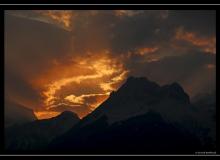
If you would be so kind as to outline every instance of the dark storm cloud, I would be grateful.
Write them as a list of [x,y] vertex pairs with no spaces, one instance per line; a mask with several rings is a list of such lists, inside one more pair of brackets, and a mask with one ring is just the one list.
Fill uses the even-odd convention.
[[[161,32],[159,36],[158,37],[157,30],[161,28],[168,17],[164,18],[160,14],[165,14],[164,11],[154,11],[148,12],[150,11],[144,11],[143,13],[137,16],[133,17],[127,17],[120,19],[116,27],[112,30],[115,35],[115,36],[112,40],[113,48],[113,52],[119,53],[122,52],[122,53],[137,48],[145,46],[150,46],[155,45],[155,44],[160,42],[160,37],[162,36]],[[171,36],[170,32],[167,29],[166,33],[168,33],[166,36],[169,40],[169,36]]]
[[14,17],[6,14],[5,27],[5,41],[7,52],[6,58],[12,58],[9,56],[13,55],[13,58],[18,58],[18,63],[24,61],[28,63],[33,66],[41,67],[43,64],[47,64],[47,60],[50,58],[62,58],[64,53],[67,53],[69,46],[70,36],[67,31],[63,30],[52,25],[27,19]]
[[216,11],[212,10],[197,10],[191,11],[193,10],[188,10],[186,11],[171,11],[169,12],[170,14],[168,23],[170,23],[174,25],[184,26],[186,29],[187,30],[197,32],[200,34],[202,34],[204,36],[212,36],[216,34]]
[[33,89],[33,87],[29,84],[26,82],[28,81],[16,73],[13,72],[8,69],[6,69],[5,72],[6,72],[5,77],[5,88],[6,99],[15,100],[15,102],[22,104],[24,106],[31,108],[38,107],[38,105],[42,102],[41,97],[38,91]]
[[[134,52],[135,50],[139,48],[148,46],[149,47],[159,46],[161,51],[156,53],[163,55],[164,54],[177,54],[173,51],[172,53],[173,47],[174,39],[176,35],[177,30],[182,27],[185,32],[192,33],[203,39],[208,39],[211,37],[215,37],[215,11],[141,11],[137,12],[133,11],[123,11],[121,15],[116,14],[116,11],[100,11],[94,12],[97,14],[91,14],[91,12],[81,11],[76,12],[80,15],[80,18],[76,18],[73,23],[74,23],[74,27],[72,31],[74,37],[73,41],[74,51],[83,53],[89,50],[92,51],[97,51],[102,50],[107,48],[111,50],[111,52],[117,56],[120,54],[127,54],[128,51]],[[189,43],[181,42],[179,46],[183,45],[189,48],[195,49],[199,46],[193,46]],[[165,52],[169,49],[169,53]]]
[[[107,35],[113,35],[111,41],[113,53],[125,53],[129,50],[133,50],[140,47],[147,46],[153,46],[157,45],[166,50],[167,49],[171,50],[172,49],[173,38],[175,37],[176,31],[178,28],[182,27],[185,31],[194,33],[201,37],[206,38],[215,37],[215,22],[216,24],[215,15],[215,11],[145,11],[137,16],[118,18],[120,17],[116,17],[111,23],[115,25],[110,31]],[[166,13],[165,17],[161,16]]]
[[143,11],[139,13],[133,14],[129,12],[129,16],[124,15],[119,17],[114,11],[98,11],[95,16],[91,14],[87,14],[87,16],[82,16],[74,21],[74,28],[72,32],[74,33],[75,42],[77,51],[79,51],[87,46],[87,50],[95,50],[109,48],[111,49],[113,54],[117,54],[126,52],[143,45],[150,45],[156,43],[158,38],[161,37],[156,35],[157,29],[163,24],[167,17],[163,17],[162,14],[167,14],[167,11]]
[[33,106],[40,106],[39,99],[41,98],[39,93],[35,93],[40,90],[34,90],[30,80],[46,70],[50,65],[52,65],[50,60],[60,58],[58,59],[63,59],[63,54],[67,52],[69,47],[69,41],[70,37],[66,31],[48,24],[31,20],[28,20],[24,18],[20,18],[5,14],[5,72],[5,78],[6,76],[5,85],[6,91],[13,95],[18,94],[14,96],[19,99],[21,99],[17,101],[28,101],[33,100],[34,104]]

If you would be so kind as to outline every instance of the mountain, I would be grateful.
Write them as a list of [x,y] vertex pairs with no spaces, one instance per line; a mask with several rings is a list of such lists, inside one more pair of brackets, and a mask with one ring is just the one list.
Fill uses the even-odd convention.
[[6,128],[5,137],[6,150],[44,150],[44,147],[47,146],[50,141],[54,138],[64,133],[71,128],[77,123],[78,123],[80,119],[78,117],[75,113],[69,111],[65,111],[56,117],[50,118],[51,119],[38,120],[28,123],[21,125],[13,126],[7,129]]
[[133,77],[129,77],[125,83],[115,92],[111,93],[109,98],[104,102],[95,110],[83,119],[66,133],[54,139],[49,145],[49,150],[63,151],[67,152],[83,154],[85,153],[96,154],[102,153],[111,154],[171,154],[175,153],[184,154],[193,154],[197,151],[206,149],[207,145],[203,145],[196,133],[198,124],[192,111],[192,106],[189,97],[178,83],[173,83],[169,85],[160,86],[144,77],[137,78]]
[[137,78],[133,77],[129,77],[125,83],[119,88],[117,92],[112,92],[107,100],[98,107],[98,108],[85,118],[86,123],[89,123],[104,115],[108,117],[108,123],[112,124],[112,123],[145,113],[149,110],[154,110],[163,114],[164,118],[169,119],[167,120],[179,119],[179,116],[186,116],[182,114],[188,111],[187,107],[190,103],[189,97],[178,83],[174,83],[170,85],[166,85],[161,87],[157,84],[148,80],[147,78],[143,77]]
[[4,116],[5,124],[5,128],[9,127],[13,125],[17,125],[22,124],[29,122],[31,122],[37,119],[35,115],[34,114],[33,110],[30,109],[26,107],[10,101],[6,99],[5,104]]

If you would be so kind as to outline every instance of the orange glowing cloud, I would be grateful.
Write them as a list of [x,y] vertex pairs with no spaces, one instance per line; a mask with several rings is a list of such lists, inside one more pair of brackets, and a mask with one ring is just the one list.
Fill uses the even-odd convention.
[[46,119],[58,116],[60,113],[61,112],[47,111],[34,111],[34,113],[38,120],[39,119]]
[[[56,80],[53,82],[47,85],[47,90],[43,92],[43,94],[46,98],[45,103],[47,106],[53,104],[56,100],[55,93],[59,90],[64,86],[69,84],[73,82],[75,82],[79,84],[83,81],[94,79],[101,79],[110,76],[114,76],[116,73],[116,77],[122,77],[126,74],[121,74],[124,72],[121,64],[117,64],[111,59],[105,56],[99,58],[95,60],[85,59],[79,62],[80,65],[84,65],[83,69],[84,68],[86,68],[93,71],[93,73],[88,75],[81,75],[81,74],[68,77],[66,77]],[[100,83],[101,87],[102,86],[108,83],[102,80],[100,80],[104,82]],[[113,81],[119,81],[123,78],[115,79],[114,80],[115,77],[113,77]],[[73,68],[69,68],[68,69],[70,72],[75,69]],[[79,99],[76,100],[80,101]]]
[[178,40],[182,40],[188,42],[197,47],[201,48],[203,51],[215,54],[216,52],[216,38],[214,37],[204,38],[206,37],[201,37],[195,33],[193,32],[188,32],[186,31],[182,28],[178,28],[176,32],[175,39]]
[[112,91],[116,89],[115,84],[116,86],[118,82],[122,82],[125,78],[127,75],[129,71],[127,70],[120,72],[119,74],[113,77],[110,81],[111,82],[104,82],[100,84],[100,87],[105,91]]
[[[163,57],[159,54],[157,54],[157,51],[161,48],[157,46],[151,46],[153,47],[149,46],[147,46],[137,48],[132,52],[133,51],[129,51],[125,54],[122,54],[121,57],[121,59],[132,59],[133,56],[140,56],[141,58],[142,59],[138,62],[144,63],[149,62],[153,62],[158,61]],[[124,73],[125,75],[128,73]]]
[[148,54],[153,53],[158,50],[158,47],[142,47],[144,48],[139,48],[137,54],[143,56]]
[[84,102],[84,96],[83,95],[78,97],[72,94],[73,95],[70,95],[64,98],[67,100],[73,103],[78,104],[83,104]]
[[135,51],[129,51],[125,54],[122,54],[121,57],[123,59],[129,58],[128,59],[135,55],[139,56],[143,56],[147,57],[146,56],[151,59],[153,58],[150,58],[154,55],[152,54],[159,50],[159,47],[155,46],[153,47],[140,47],[135,49]]
[[55,22],[56,22],[64,27],[65,29],[70,30],[71,30],[71,22],[73,21],[71,21],[74,15],[72,11],[64,10],[48,10],[44,11],[36,11],[34,12],[40,13],[40,14],[49,18]]
[[89,105],[91,109],[95,109],[98,106],[104,101],[107,99],[110,93],[106,92],[108,93],[102,94],[91,94],[76,96],[72,94],[68,96],[65,97],[65,101],[66,100],[72,103],[77,104],[84,104]]
[[[88,53],[83,56],[82,55],[70,58],[66,61],[52,60],[51,67],[41,75],[36,78],[32,83],[36,88],[40,88],[44,102],[45,109],[51,109],[52,105],[57,105],[63,102],[67,102],[73,105],[84,105],[88,106],[93,110],[108,97],[111,91],[115,90],[122,81],[126,78],[128,71],[124,67],[122,63],[117,59],[110,56],[109,51],[102,51],[104,52],[91,54],[93,53]],[[62,89],[74,87],[70,85],[75,85],[79,91],[69,92],[67,93]],[[88,85],[90,84],[89,88],[98,88],[98,91],[91,91],[88,94]],[[84,112],[81,116],[84,116]]]

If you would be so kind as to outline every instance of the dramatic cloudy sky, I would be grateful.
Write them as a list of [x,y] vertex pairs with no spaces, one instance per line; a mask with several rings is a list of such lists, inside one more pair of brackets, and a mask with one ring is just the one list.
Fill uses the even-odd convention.
[[155,81],[161,85],[175,81],[180,83],[191,98],[199,94],[213,92],[215,89],[216,63],[216,11],[196,11],[140,10],[136,11],[132,10],[112,10],[104,11],[88,10],[86,11],[54,10],[14,11],[5,11],[5,97],[12,101],[23,105],[34,110],[39,119],[54,116],[65,110],[70,110],[76,112],[81,118],[93,110],[102,102],[107,98],[111,91],[116,90],[124,81],[129,75],[138,76],[144,76],[153,81]]

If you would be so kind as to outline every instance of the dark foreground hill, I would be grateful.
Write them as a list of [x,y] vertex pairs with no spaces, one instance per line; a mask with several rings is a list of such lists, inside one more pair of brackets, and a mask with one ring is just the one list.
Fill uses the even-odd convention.
[[80,120],[77,115],[71,112],[67,111],[65,111],[56,117],[48,119],[42,120],[37,120],[26,124],[13,126],[7,129],[6,128],[5,139],[5,144],[6,150],[24,150],[22,151],[29,150],[45,150],[45,148],[55,137],[59,136],[64,133],[75,125]]

